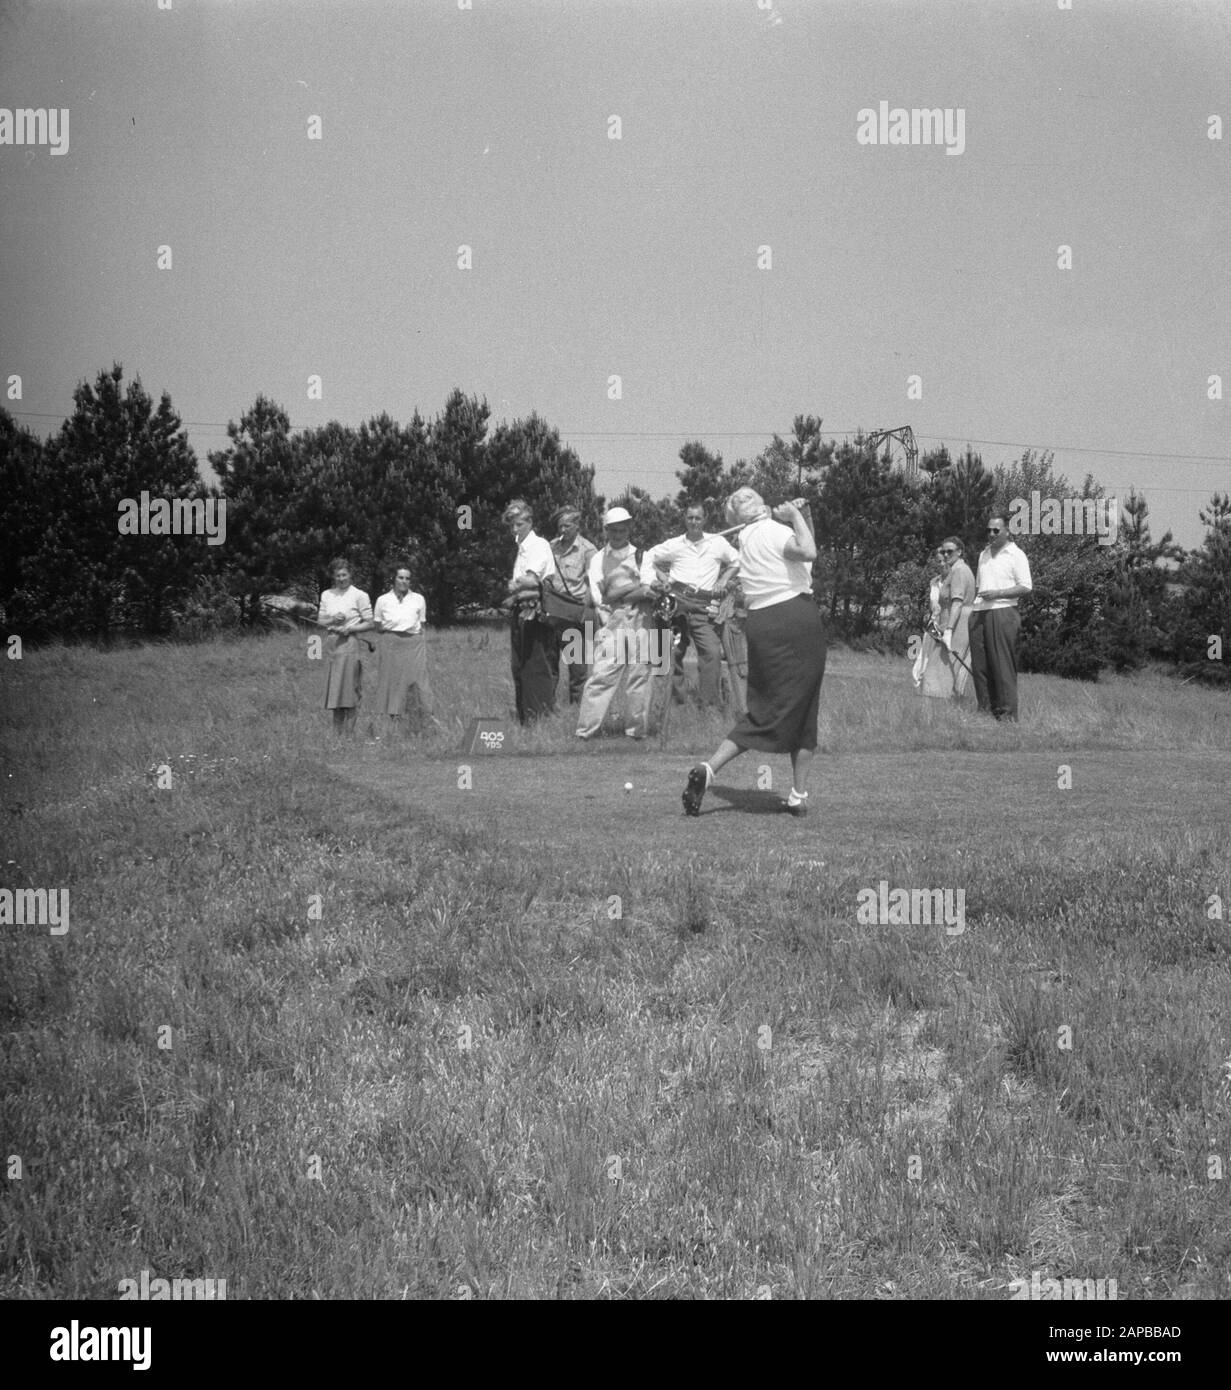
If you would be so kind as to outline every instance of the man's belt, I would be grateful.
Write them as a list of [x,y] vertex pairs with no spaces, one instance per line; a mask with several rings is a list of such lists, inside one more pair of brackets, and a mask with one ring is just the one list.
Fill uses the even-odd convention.
[[667,592],[677,599],[687,599],[707,603],[720,600],[724,594],[725,590],[709,590],[699,586],[670,581],[666,584]]
[[661,601],[664,620],[668,621],[677,614],[705,615],[713,617],[712,608],[724,598],[723,591],[705,589],[700,586],[669,581],[666,585],[666,591]]

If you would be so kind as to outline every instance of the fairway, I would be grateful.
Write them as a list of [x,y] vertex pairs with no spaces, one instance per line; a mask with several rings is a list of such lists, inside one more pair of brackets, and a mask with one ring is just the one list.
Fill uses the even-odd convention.
[[[843,857],[916,851],[936,842],[939,825],[948,840],[966,844],[973,855],[1012,842],[1061,859],[1078,860],[1083,846],[1158,841],[1165,833],[1188,826],[1231,836],[1231,754],[1100,750],[1051,756],[1035,751],[872,753],[817,758],[810,816],[797,820],[781,810],[791,771],[787,758],[749,753],[718,775],[696,820],[684,817],[679,798],[691,759],[658,747],[656,738],[630,750],[615,736],[585,753],[544,757],[493,755],[390,764],[370,747],[360,761],[330,762],[329,772],[373,791],[412,815],[472,828],[486,825],[510,849],[550,848],[569,858],[594,852],[596,837],[608,851],[632,852],[651,835],[656,845],[726,862],[753,855],[809,862],[825,852]],[[1080,768],[1071,790],[1058,790],[1058,769],[1062,761]],[[465,763],[473,769],[472,787],[459,791],[458,768]],[[767,768],[776,791],[756,787],[760,768]]]

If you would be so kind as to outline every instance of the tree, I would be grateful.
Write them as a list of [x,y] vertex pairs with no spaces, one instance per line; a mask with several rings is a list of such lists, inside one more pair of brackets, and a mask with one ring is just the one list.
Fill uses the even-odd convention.
[[575,506],[582,513],[582,532],[599,530],[598,503],[593,490],[593,468],[583,466],[575,452],[561,443],[559,432],[535,412],[529,417],[499,424],[486,446],[482,473],[477,482],[474,538],[470,550],[470,602],[491,602],[504,588],[512,569],[515,549],[510,532],[501,517],[509,502],[520,497],[533,509],[536,533],[549,540],[554,538],[553,519],[560,507]]
[[295,515],[305,484],[305,457],[291,438],[289,418],[283,408],[261,394],[237,423],[228,422],[229,448],[209,454],[209,461],[220,479],[222,492],[228,503],[228,562],[237,594],[242,598],[249,621],[255,616],[258,595],[295,586],[306,592],[312,581],[316,552],[297,527]]
[[486,492],[489,481],[485,442],[490,412],[487,403],[453,388],[443,410],[428,427],[428,443],[438,483],[452,499],[454,516],[441,538],[442,547],[421,579],[429,610],[440,620],[450,619],[464,603],[492,604],[499,592],[493,586],[493,553],[503,532],[498,518],[504,503]]
[[[1179,571],[1179,580],[1183,587],[1183,595],[1177,605],[1178,615],[1175,650],[1184,673],[1206,681],[1223,683],[1231,681],[1231,519],[1231,495],[1216,492],[1207,507],[1199,512],[1200,521],[1208,528],[1202,547],[1189,553]],[[1221,639],[1222,661],[1210,660],[1211,638]]]
[[884,460],[878,457],[861,434],[854,441],[830,450],[813,509],[818,548],[825,551],[817,586],[827,592],[831,622],[848,636],[862,636],[876,627],[890,576],[900,561],[917,553],[922,543],[917,527],[915,499],[910,483]]
[[1031,538],[1026,548],[1032,571],[1032,593],[1019,604],[1022,620],[1018,663],[1023,671],[1052,674],[1071,679],[1097,681],[1101,669],[1109,663],[1108,635],[1104,620],[1118,558],[1106,547],[1099,546],[1095,540],[1062,536]]
[[748,483],[772,504],[801,495],[806,481],[814,480],[817,473],[825,467],[832,457],[832,451],[825,452],[820,433],[822,420],[812,415],[796,415],[793,421],[791,438],[787,441],[775,432],[769,445],[752,461]]
[[666,497],[655,501],[645,489],[635,486],[631,486],[609,504],[613,506],[622,506],[634,517],[631,538],[633,546],[643,551],[673,536],[680,535],[684,529],[682,508]]
[[712,453],[699,441],[688,441],[680,448],[679,455],[682,467],[675,472],[681,485],[674,502],[681,513],[690,505],[704,506],[708,515],[719,515],[729,491],[727,474],[721,453]]
[[488,406],[455,390],[431,431],[431,447],[440,479],[455,479],[457,505],[466,509],[455,525],[444,555],[437,610],[449,616],[464,604],[491,605],[503,594],[515,551],[502,515],[510,500],[523,498],[534,511],[536,533],[551,540],[554,513],[564,505],[576,506],[582,514],[582,530],[594,536],[600,528],[598,499],[593,491],[594,468],[583,466],[575,452],[561,442],[559,432],[535,412],[526,418],[501,423],[485,441]]
[[952,467],[952,459],[946,446],[942,444],[934,449],[926,452],[920,457],[919,465],[921,473],[930,477]]
[[356,463],[356,431],[333,420],[322,426],[308,429],[291,438],[292,469],[299,482],[284,514],[284,534],[293,538],[297,583],[315,589],[322,585],[329,560],[335,556],[349,559],[356,585],[368,591],[374,586],[362,486]]
[[30,563],[42,545],[48,518],[51,487],[44,460],[42,442],[25,428],[18,426],[9,413],[0,407],[0,526],[6,542],[0,554],[0,604],[7,608],[24,582],[34,583],[34,575],[29,569]]
[[12,596],[12,617],[28,631],[103,637],[122,630],[161,634],[170,630],[173,609],[215,562],[203,534],[120,534],[121,503],[139,504],[142,492],[154,499],[204,501],[213,495],[204,485],[179,417],[164,391],[156,408],[137,377],[124,388],[122,367],[117,362],[110,371],[100,371],[93,386],[82,381],[74,393],[74,411],[44,448],[39,472],[46,499],[33,550],[22,559],[21,583]]
[[[984,467],[982,459],[968,447],[956,463],[950,462],[931,471],[929,483],[920,486],[918,494],[917,528],[929,545],[934,545],[948,535],[956,535],[962,540],[967,560],[973,567],[984,542],[984,530],[987,519],[993,510],[997,483]],[[948,451],[943,448],[926,457],[936,463],[941,452],[948,459]]]
[[[1107,616],[1125,603],[1125,592],[1113,593],[1119,559],[1116,546],[1103,545],[1092,535],[1015,535],[1010,536],[1026,554],[1031,566],[1033,593],[1021,601],[1020,663],[1023,670],[1094,681],[1113,656]],[[1079,489],[1054,470],[1054,453],[1028,449],[1013,463],[997,466],[992,511],[1011,522],[1016,500],[1029,504],[1032,492],[1039,492],[1041,499],[1102,498],[1103,490],[1088,473]],[[1121,650],[1119,659],[1129,662],[1135,659],[1129,650]]]
[[[386,412],[361,425],[353,442],[351,524],[358,532],[347,548],[370,581],[374,593],[391,586],[396,566],[403,558],[410,563],[418,587],[431,586],[430,577],[447,550],[458,525],[454,479],[439,468],[430,445],[427,426],[416,409],[409,424],[401,427]],[[434,622],[440,618],[435,607],[428,607]]]
[[1152,541],[1148,518],[1149,508],[1145,497],[1133,490],[1122,506],[1116,569],[1109,582],[1105,620],[1106,649],[1109,662],[1119,672],[1140,668],[1151,652],[1164,654],[1168,641],[1163,627],[1168,571],[1164,566],[1166,561],[1178,558],[1179,553],[1169,530],[1158,544]]

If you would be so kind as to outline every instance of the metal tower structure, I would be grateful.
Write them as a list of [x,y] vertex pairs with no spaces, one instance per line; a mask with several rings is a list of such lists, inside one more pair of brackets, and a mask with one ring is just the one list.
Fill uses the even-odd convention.
[[886,440],[895,440],[900,446],[904,455],[903,471],[909,479],[913,480],[918,476],[919,466],[919,454],[912,428],[909,424],[889,429],[874,431],[868,436],[868,441],[874,450],[879,450],[880,444]]

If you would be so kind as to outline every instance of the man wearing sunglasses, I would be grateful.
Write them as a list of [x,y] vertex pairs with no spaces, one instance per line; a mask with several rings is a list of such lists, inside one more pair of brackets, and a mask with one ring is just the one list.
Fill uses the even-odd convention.
[[1017,651],[1020,622],[1017,606],[1020,598],[1033,590],[1028,559],[1010,538],[1004,517],[993,516],[988,523],[988,545],[979,556],[975,599],[969,625],[971,665],[979,711],[992,713],[996,719],[1018,720]]

